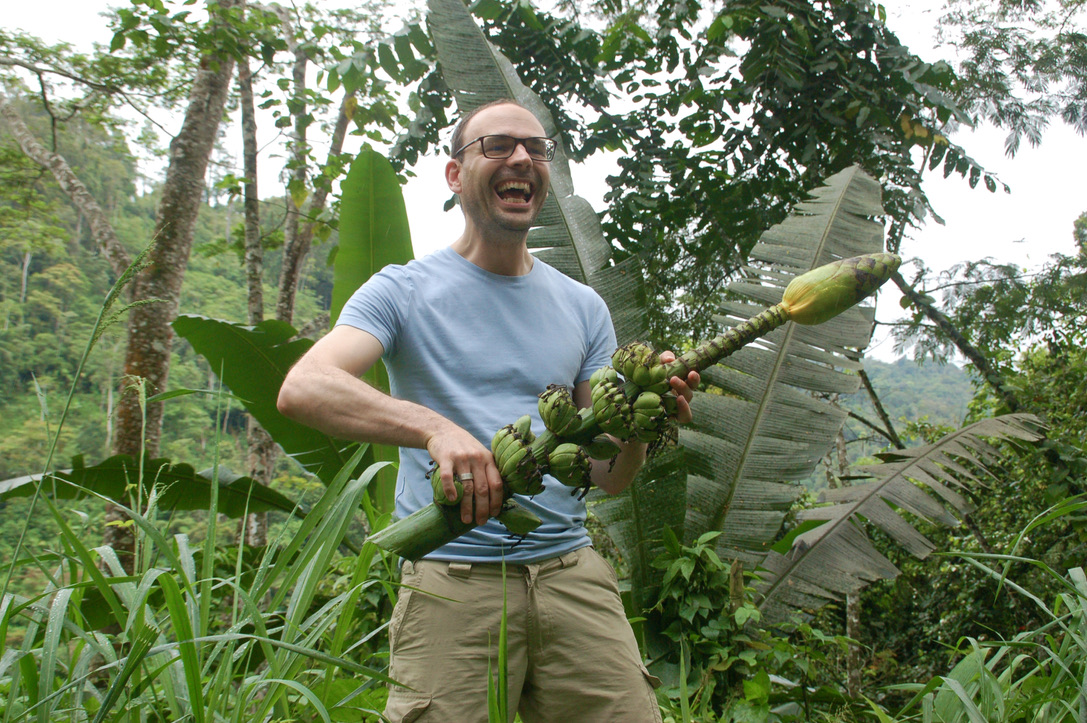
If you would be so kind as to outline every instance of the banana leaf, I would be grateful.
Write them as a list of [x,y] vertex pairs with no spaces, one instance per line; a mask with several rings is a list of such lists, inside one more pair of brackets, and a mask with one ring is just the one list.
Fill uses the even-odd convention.
[[[296,337],[297,331],[287,323],[270,319],[253,326],[192,315],[179,315],[172,325],[209,364],[279,446],[302,467],[328,484],[349,460],[359,444],[334,438],[283,416],[275,404],[282,383],[291,366],[314,344],[311,340]],[[390,163],[374,150],[364,149],[358,154],[343,184],[339,241],[334,263],[334,285],[330,317],[333,324],[350,295],[373,274],[388,263],[407,263],[413,256],[406,212],[400,187]],[[380,511],[391,511],[395,475],[383,469],[374,501]],[[370,448],[352,474],[357,475],[374,462],[398,460],[395,447]],[[387,392],[390,385],[382,365],[369,372],[366,381]]]
[[[341,187],[341,209],[330,314],[330,325],[334,325],[344,305],[353,293],[375,273],[388,264],[405,264],[413,258],[410,230],[402,191],[393,167],[384,156],[370,148],[363,148],[356,157]],[[394,466],[382,467],[369,489],[376,508],[381,513],[394,510],[396,471]],[[387,445],[371,445],[363,461],[364,465],[380,462],[399,462],[397,447]],[[388,375],[380,359],[363,377],[373,386],[386,392],[390,389]]]
[[825,491],[819,500],[827,504],[801,512],[800,519],[823,521],[819,526],[800,535],[786,554],[771,552],[762,562],[761,580],[757,587],[760,607],[771,617],[780,617],[792,610],[813,608],[856,591],[873,580],[897,575],[895,567],[872,545],[860,523],[861,518],[874,525],[916,557],[925,558],[933,549],[933,544],[900,515],[904,510],[921,519],[954,527],[959,523],[946,507],[950,507],[965,515],[973,509],[972,502],[958,491],[979,484],[987,464],[998,459],[1001,453],[989,440],[1010,440],[1037,441],[1043,436],[1038,418],[1028,414],[1012,414],[980,421],[946,435],[933,444],[880,455],[884,463],[851,468],[850,485]]
[[[127,487],[142,478],[147,489],[156,484],[163,489],[157,505],[164,510],[208,510],[210,503],[211,486],[217,478],[210,471],[196,472],[192,466],[185,464],[172,464],[166,459],[145,460],[142,473],[135,459],[126,455],[116,455],[90,467],[85,466],[82,456],[73,457],[72,469],[41,476],[26,476],[0,482],[0,500],[31,496],[39,484],[45,485],[52,499],[80,499],[92,492],[117,501],[127,500]],[[246,476],[238,476],[221,469],[218,477],[218,512],[232,518],[240,518],[243,514],[276,511],[302,516],[294,501]],[[56,494],[52,494],[54,483]]]
[[[855,307],[826,323],[808,328],[789,323],[703,373],[704,381],[724,389],[724,395],[697,394],[693,405],[695,423],[679,433],[688,457],[687,502],[684,536],[688,542],[709,531],[723,531],[717,539],[717,554],[753,567],[763,562],[800,488],[788,482],[806,478],[830,448],[846,417],[844,412],[812,394],[847,394],[857,391],[859,378],[847,372],[859,368],[859,362],[845,350],[864,348],[870,340],[875,316],[871,307]],[[882,215],[879,184],[854,166],[833,176],[806,201],[799,204],[786,220],[766,231],[751,253],[743,277],[729,285],[730,298],[715,319],[724,327],[733,326],[767,305],[779,302],[789,281],[797,275],[836,259],[882,250],[882,225],[874,219]]]
[[[195,315],[179,315],[173,323],[174,329],[191,344],[196,352],[205,358],[224,383],[237,396],[245,400],[245,407],[284,451],[304,468],[328,484],[350,459],[358,444],[336,439],[283,416],[276,407],[276,400],[287,371],[314,344],[311,340],[296,337],[296,330],[287,323],[276,320],[267,320],[254,327]],[[359,474],[364,467],[360,465],[354,473]]]
[[[641,290],[641,273],[634,260],[611,265],[612,249],[604,238],[597,215],[588,202],[574,193],[568,158],[561,143],[551,166],[551,191],[528,238],[528,245],[535,255],[572,278],[593,287],[606,302],[612,314],[618,339],[621,344],[642,337],[646,329],[644,310],[637,300]],[[514,67],[487,39],[461,0],[428,0],[427,23],[432,36],[445,82],[454,93],[459,111],[463,113],[495,100],[511,97],[529,108],[540,121],[547,136],[558,138],[559,130],[546,107],[537,95],[522,83]]]

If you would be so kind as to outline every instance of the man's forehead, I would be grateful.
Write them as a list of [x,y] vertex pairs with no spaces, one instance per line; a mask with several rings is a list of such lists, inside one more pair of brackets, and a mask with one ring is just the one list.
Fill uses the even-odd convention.
[[545,135],[542,125],[530,111],[519,106],[511,104],[502,104],[485,109],[470,119],[469,126],[466,130],[473,136],[516,131],[520,134],[526,132],[536,135]]

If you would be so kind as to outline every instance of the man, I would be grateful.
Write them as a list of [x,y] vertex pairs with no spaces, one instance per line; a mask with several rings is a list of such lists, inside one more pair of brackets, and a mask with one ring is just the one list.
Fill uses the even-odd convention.
[[[514,540],[494,517],[503,502],[502,481],[488,446],[494,431],[530,412],[535,433],[543,432],[535,398],[550,384],[567,384],[580,407],[590,405],[589,375],[609,362],[616,343],[608,311],[599,295],[529,255],[525,240],[547,196],[554,145],[530,111],[512,101],[499,101],[465,115],[455,130],[445,177],[466,215],[464,234],[449,247],[404,266],[387,267],[359,289],[342,311],[337,327],[312,347],[287,376],[278,402],[281,412],[337,437],[397,445],[402,449],[397,484],[397,514],[403,517],[431,502],[432,490],[426,476],[432,460],[440,466],[443,488],[454,497],[454,475],[463,485],[462,519],[480,526],[417,563],[404,562],[400,596],[390,625],[390,677],[407,687],[392,686],[385,714],[392,721],[486,722],[489,669],[494,667],[505,589],[510,713],[518,709],[524,721],[661,721],[650,676],[643,666],[618,594],[614,571],[593,551],[584,527],[585,507],[567,488],[548,477],[545,492],[521,502],[544,522],[523,541]],[[615,464],[594,466],[593,482],[611,494],[625,489],[645,460],[645,444],[624,444]],[[382,357],[390,373],[391,397],[373,389],[357,378]],[[690,422],[689,400],[699,380],[694,372],[687,380],[670,380],[679,397],[677,420]]]

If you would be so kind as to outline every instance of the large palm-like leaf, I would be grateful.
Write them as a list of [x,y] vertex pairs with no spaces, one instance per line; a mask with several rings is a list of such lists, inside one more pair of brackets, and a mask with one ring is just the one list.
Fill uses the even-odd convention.
[[[981,420],[949,434],[932,444],[882,455],[884,464],[857,467],[852,470],[869,481],[824,492],[822,498],[831,504],[804,511],[802,519],[823,520],[824,524],[799,536],[787,555],[771,552],[762,562],[764,570],[759,588],[761,608],[773,615],[820,606],[827,600],[855,591],[875,579],[894,576],[898,571],[869,541],[859,523],[859,517],[875,525],[915,556],[924,558],[934,545],[899,514],[902,510],[924,519],[953,526],[959,523],[946,506],[965,514],[972,510],[971,502],[956,490],[979,482],[976,474],[1001,455],[987,440],[1002,439],[1037,440],[1041,438],[1037,419],[1025,413]],[[924,490],[926,486],[939,500]]]
[[[561,144],[551,165],[551,192],[528,238],[528,244],[535,254],[567,275],[593,287],[609,305],[620,343],[639,338],[645,331],[644,311],[636,302],[641,274],[628,264],[609,265],[612,249],[603,236],[597,216],[588,202],[574,194],[568,161]],[[461,0],[428,0],[428,24],[446,83],[454,92],[459,110],[465,112],[498,99],[512,98],[529,108],[542,123],[546,135],[557,138],[558,130],[549,112],[536,94],[521,82],[513,65],[488,42]]]
[[[394,169],[386,158],[373,149],[363,147],[358,154],[341,186],[341,210],[330,314],[330,325],[334,325],[344,306],[354,292],[374,274],[389,264],[405,264],[413,258],[410,230],[402,191]],[[383,513],[395,509],[396,466],[384,466],[369,488],[377,509]],[[380,462],[398,463],[399,458],[397,446],[371,444],[363,461],[364,466]],[[364,374],[364,379],[375,388],[388,392],[390,385],[384,363],[380,359]]]
[[276,320],[266,320],[255,326],[251,326],[194,315],[181,314],[174,320],[173,325],[178,334],[186,339],[237,396],[243,399],[246,409],[281,447],[301,466],[328,484],[349,460],[358,443],[336,439],[284,416],[279,412],[276,403],[279,390],[289,369],[314,343],[308,339],[296,337],[296,330],[287,323]]
[[[786,482],[807,477],[830,447],[844,420],[844,412],[813,397],[811,392],[851,393],[857,389],[858,378],[843,371],[858,366],[844,350],[868,345],[874,318],[871,308],[854,308],[828,323],[810,328],[789,323],[703,373],[704,380],[725,390],[725,395],[697,393],[694,425],[680,432],[686,460],[686,515],[682,526],[685,540],[694,540],[707,531],[723,531],[718,540],[718,553],[754,566],[765,557],[799,488]],[[882,249],[882,226],[872,218],[882,214],[879,185],[858,169],[852,168],[833,176],[785,221],[767,231],[752,252],[746,278],[729,285],[735,300],[723,306],[720,322],[731,327],[779,300],[792,277],[839,258],[878,251]],[[634,583],[635,603],[644,608],[654,603],[660,572],[648,566],[660,544],[659,537],[630,540],[621,549],[639,551],[628,559]],[[665,525],[678,529],[673,505],[648,505],[639,529],[654,531]],[[631,496],[641,495],[655,483],[640,478],[632,488]]]
[[210,471],[197,472],[188,464],[172,464],[166,459],[142,460],[143,470],[137,461],[126,455],[116,455],[90,467],[85,466],[82,456],[74,457],[72,470],[57,471],[45,476],[34,475],[0,481],[0,500],[33,495],[39,484],[44,484],[52,499],[80,499],[93,493],[114,500],[124,500],[137,480],[144,479],[148,488],[153,485],[161,486],[157,504],[163,510],[207,510],[210,504],[213,484],[217,484],[218,513],[237,519],[247,513],[279,511],[301,515],[297,504],[280,493],[258,483],[250,477],[232,475],[223,470],[216,474]]

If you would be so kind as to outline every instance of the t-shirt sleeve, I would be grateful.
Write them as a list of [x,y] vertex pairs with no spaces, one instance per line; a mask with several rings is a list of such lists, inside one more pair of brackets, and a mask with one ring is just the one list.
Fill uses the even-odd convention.
[[576,384],[586,380],[597,370],[611,364],[611,358],[617,346],[616,338],[610,313],[603,299],[594,293],[592,297],[594,301],[590,308],[588,316],[588,344],[585,362],[577,378]]
[[406,307],[410,303],[411,289],[410,279],[402,266],[387,266],[367,280],[350,298],[344,306],[335,325],[346,325],[371,333],[382,345],[385,357],[396,354],[396,342],[399,337]]

